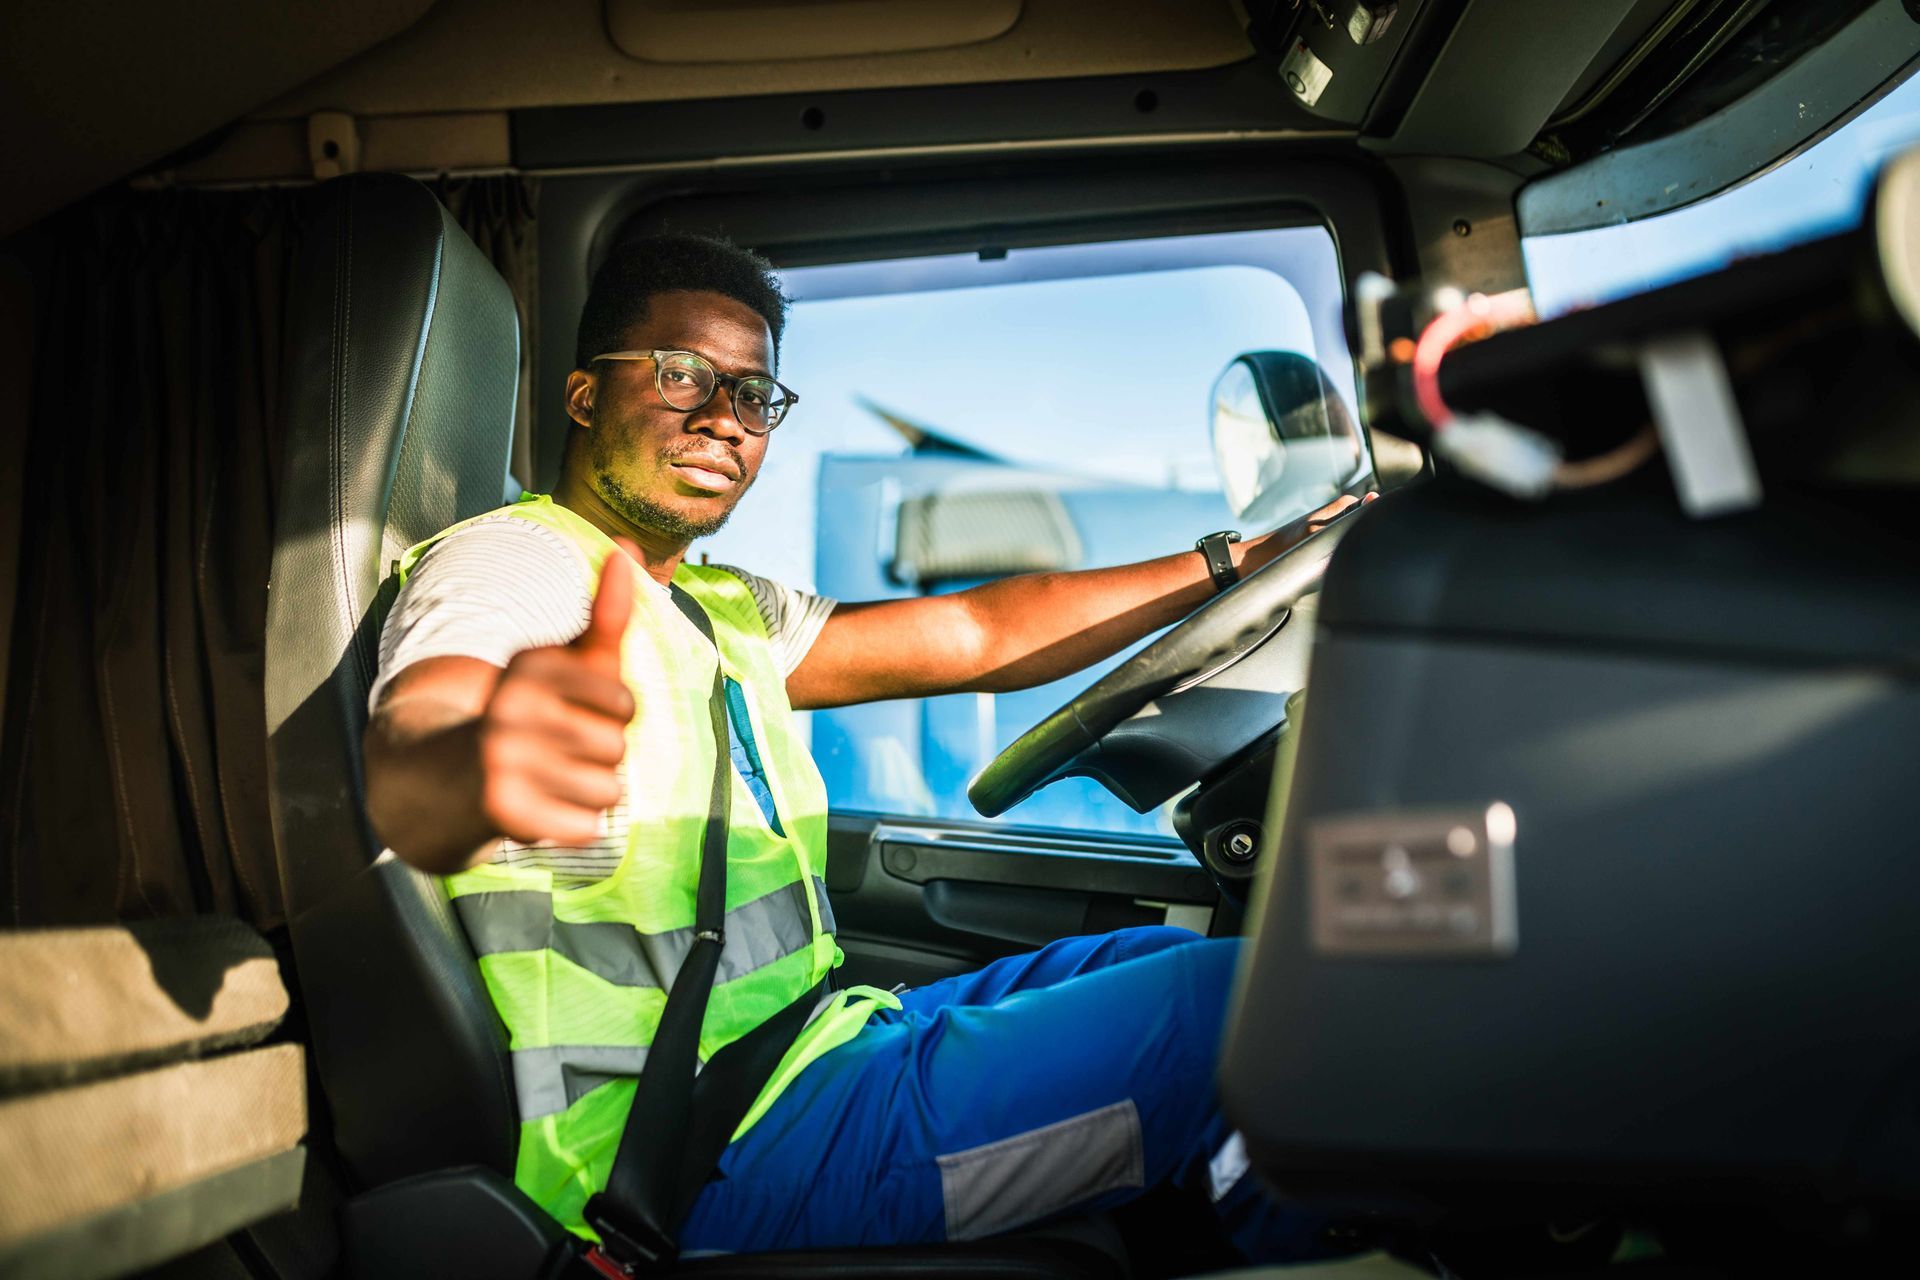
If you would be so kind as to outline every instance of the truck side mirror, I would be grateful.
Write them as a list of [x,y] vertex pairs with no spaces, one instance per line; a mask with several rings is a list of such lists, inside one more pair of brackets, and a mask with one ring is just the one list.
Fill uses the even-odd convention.
[[1373,462],[1349,409],[1313,359],[1295,352],[1262,351],[1243,353],[1230,362],[1213,386],[1211,436],[1226,499],[1236,516],[1257,527],[1276,527],[1324,505],[1344,493],[1358,493],[1372,486]]

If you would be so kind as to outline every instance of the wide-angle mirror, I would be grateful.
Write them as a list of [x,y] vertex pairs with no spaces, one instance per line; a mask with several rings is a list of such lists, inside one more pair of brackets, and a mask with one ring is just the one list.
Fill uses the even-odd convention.
[[1372,463],[1350,410],[1313,358],[1295,352],[1259,351],[1237,355],[1215,382],[1211,398],[1211,438],[1226,499],[1236,516],[1251,526],[1264,528],[1286,523],[1325,504],[1369,478]]

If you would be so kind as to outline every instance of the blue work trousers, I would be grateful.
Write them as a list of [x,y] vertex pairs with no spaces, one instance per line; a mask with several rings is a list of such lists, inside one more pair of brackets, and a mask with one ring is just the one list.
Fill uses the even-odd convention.
[[1294,1260],[1323,1255],[1317,1217],[1278,1206],[1259,1188],[1217,1108],[1213,1080],[1238,943],[1157,926],[1064,940],[901,995],[902,1009],[877,1012],[857,1036],[807,1068],[748,1134],[729,1147],[680,1234],[685,1251],[744,1251],[915,1243],[978,1238],[1070,1213],[1116,1206],[1165,1181],[1205,1188],[1235,1242],[1255,1260]]

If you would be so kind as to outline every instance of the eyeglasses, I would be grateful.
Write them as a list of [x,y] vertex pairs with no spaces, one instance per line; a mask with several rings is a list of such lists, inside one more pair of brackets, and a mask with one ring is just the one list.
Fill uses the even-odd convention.
[[764,375],[736,376],[719,373],[708,360],[693,352],[670,350],[609,352],[596,356],[589,364],[604,360],[652,360],[656,365],[655,381],[660,397],[668,406],[683,412],[692,412],[706,405],[720,386],[727,388],[736,419],[751,434],[763,435],[775,428],[798,401],[797,395],[773,378]]

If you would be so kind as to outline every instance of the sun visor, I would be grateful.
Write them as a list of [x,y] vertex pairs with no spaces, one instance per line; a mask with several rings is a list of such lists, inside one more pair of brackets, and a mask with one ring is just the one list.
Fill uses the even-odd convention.
[[661,63],[731,63],[792,61],[940,49],[982,42],[1005,34],[1020,17],[1024,0],[780,0],[714,5],[695,0],[606,0],[606,29],[614,45],[632,58]]

